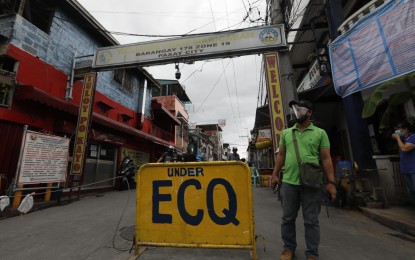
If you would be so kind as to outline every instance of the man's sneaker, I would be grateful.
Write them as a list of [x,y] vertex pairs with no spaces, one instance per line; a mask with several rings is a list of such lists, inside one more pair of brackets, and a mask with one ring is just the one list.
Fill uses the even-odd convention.
[[318,258],[319,257],[310,255],[306,257],[306,260],[318,260]]
[[294,256],[294,252],[284,249],[281,254],[280,259],[281,260],[292,260]]

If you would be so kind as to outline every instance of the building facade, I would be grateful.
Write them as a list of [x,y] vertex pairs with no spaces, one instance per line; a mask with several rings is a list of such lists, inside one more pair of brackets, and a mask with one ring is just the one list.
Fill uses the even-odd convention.
[[[292,79],[297,90],[298,98],[308,100],[314,103],[313,119],[315,124],[325,129],[329,136],[331,144],[331,152],[334,168],[339,160],[345,160],[355,164],[355,173],[359,180],[365,182],[364,188],[370,192],[375,188],[383,189],[389,203],[401,203],[407,200],[399,168],[399,162],[398,149],[390,137],[394,130],[394,124],[398,121],[406,119],[411,121],[415,116],[414,92],[410,91],[415,84],[413,78],[409,77],[405,80],[391,82],[392,87],[387,87],[388,81],[369,88],[359,90],[350,95],[343,97],[336,93],[333,83],[333,74],[329,52],[329,45],[341,35],[347,35],[356,23],[363,21],[385,4],[397,3],[402,1],[367,0],[363,1],[353,0],[344,1],[340,0],[316,0],[304,5],[304,14],[297,28],[286,19],[287,32],[291,31],[290,50],[290,59],[292,67]],[[372,51],[374,46],[363,43],[359,47],[360,54]],[[282,13],[289,16],[292,10],[289,3],[283,7]],[[408,34],[407,29],[399,26],[395,29],[400,30],[397,35],[401,33]],[[342,69],[346,70],[353,68],[353,63]],[[289,112],[285,111],[288,118],[285,125],[289,125]],[[374,95],[382,98],[373,102]],[[367,116],[367,110],[375,111]],[[370,107],[370,103],[375,103],[376,107]],[[363,71],[354,71],[354,75]],[[368,76],[374,76],[369,71]],[[396,99],[399,95],[404,98]],[[375,54],[370,58],[376,58]]]
[[158,82],[161,86],[159,90],[159,88],[153,88],[152,98],[152,102],[156,101],[156,102],[161,104],[170,112],[173,117],[179,121],[175,128],[175,144],[181,151],[185,152],[189,141],[188,135],[189,131],[189,116],[185,106],[192,103],[191,102],[186,92],[184,87],[176,80],[165,80],[159,79]]
[[[63,1],[38,1],[36,5],[25,5],[23,1],[8,1],[0,5],[0,103],[0,143],[2,148],[0,152],[0,173],[7,181],[1,182],[0,194],[13,191],[19,159],[19,154],[25,126],[30,130],[70,138],[69,162],[73,161],[72,156],[78,115],[85,72],[93,71],[91,67],[94,51],[100,47],[118,45],[116,40],[75,0]],[[108,71],[98,71],[91,126],[86,154],[84,173],[81,184],[86,185],[90,188],[112,188],[118,184],[114,179],[120,162],[125,155],[131,157],[137,166],[150,162],[155,162],[168,145],[175,145],[175,126],[181,124],[177,118],[169,112],[162,111],[169,120],[160,122],[154,116],[154,109],[159,113],[159,108],[152,105],[152,90],[161,88],[160,83],[142,68],[121,68]],[[69,187],[71,183],[67,183],[62,186]]]

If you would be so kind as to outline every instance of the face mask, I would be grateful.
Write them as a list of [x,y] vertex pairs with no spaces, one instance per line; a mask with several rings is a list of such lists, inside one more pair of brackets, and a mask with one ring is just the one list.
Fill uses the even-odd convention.
[[306,115],[303,116],[299,118],[297,118],[294,120],[298,123],[302,124],[303,123],[307,120],[308,116]]
[[306,121],[308,117],[307,112],[309,111],[308,109],[304,107],[300,107],[296,105],[294,105],[290,108],[292,108],[292,116],[298,124],[299,123],[304,123]]
[[401,130],[399,129],[395,131],[395,134],[399,135],[400,137],[404,137],[404,136]]

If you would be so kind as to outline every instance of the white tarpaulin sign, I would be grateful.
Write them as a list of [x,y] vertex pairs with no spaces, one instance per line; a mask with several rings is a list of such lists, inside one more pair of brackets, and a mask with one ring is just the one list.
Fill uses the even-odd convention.
[[258,133],[258,138],[269,138],[270,140],[271,136],[271,129],[261,129],[263,130],[259,130]]
[[221,32],[186,36],[161,40],[100,48],[96,51],[93,64],[93,68],[107,68],[132,65],[152,65],[195,60],[218,57],[229,57],[239,55],[257,50],[258,53],[268,50],[274,50],[278,47],[285,47],[286,43],[285,34],[283,25],[266,26]]
[[70,140],[68,138],[64,138],[31,131],[26,131],[24,138],[22,155],[18,181],[19,184],[44,183],[59,182],[64,182],[66,177],[68,163],[69,145]]
[[396,77],[415,71],[415,1],[403,0],[396,0],[387,2],[355,24],[347,33],[339,37],[329,46],[334,86],[336,91],[340,96],[345,97],[351,94],[376,85]]
[[218,125],[221,127],[225,127],[226,125],[226,119],[219,119],[218,121]]

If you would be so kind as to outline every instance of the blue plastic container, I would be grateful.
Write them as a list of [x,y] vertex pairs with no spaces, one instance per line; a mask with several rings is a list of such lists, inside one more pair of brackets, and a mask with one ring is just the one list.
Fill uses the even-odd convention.
[[337,164],[337,168],[336,166],[337,172],[337,178],[341,179],[342,178],[347,178],[351,175],[353,174],[353,169],[352,164],[350,161],[346,161],[347,160],[343,161],[339,161]]

